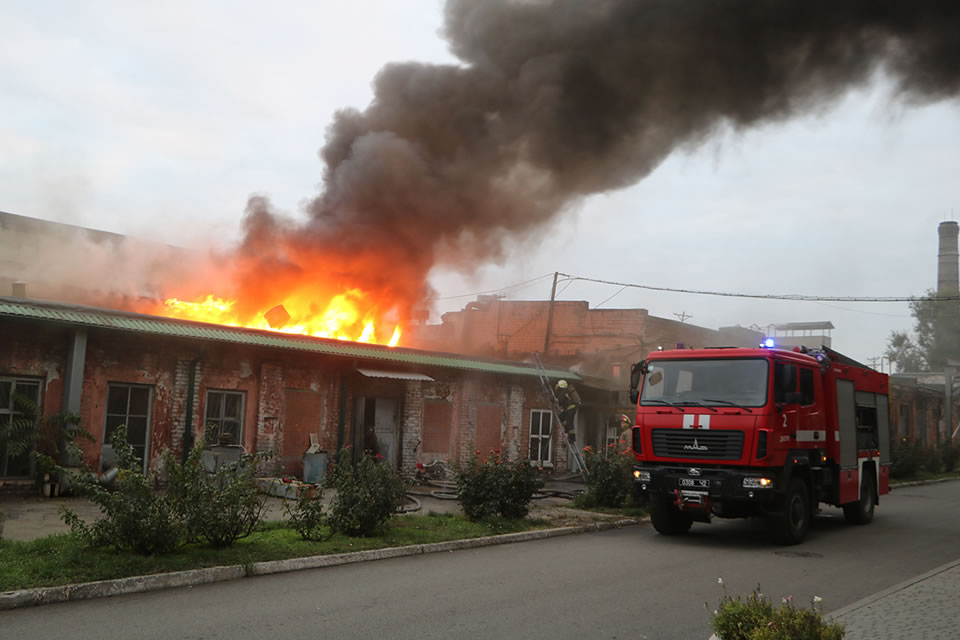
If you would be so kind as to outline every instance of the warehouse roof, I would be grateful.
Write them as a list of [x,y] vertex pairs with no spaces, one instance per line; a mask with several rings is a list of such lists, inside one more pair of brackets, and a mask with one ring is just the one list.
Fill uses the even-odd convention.
[[[20,298],[0,297],[0,317],[13,317],[52,322],[60,324],[191,339],[215,341],[272,348],[295,350],[338,356],[370,359],[393,363],[448,368],[490,373],[537,376],[537,369],[524,363],[462,356],[454,354],[287,334],[261,330],[234,327],[77,305]],[[546,369],[547,375],[552,378],[580,379],[576,374],[563,369]]]

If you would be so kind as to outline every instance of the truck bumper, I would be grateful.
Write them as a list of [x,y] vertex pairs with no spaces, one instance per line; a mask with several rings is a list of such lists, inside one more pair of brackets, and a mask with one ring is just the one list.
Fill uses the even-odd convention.
[[711,514],[723,517],[741,517],[751,515],[760,515],[775,508],[777,477],[775,470],[722,469],[684,466],[659,465],[635,465],[634,475],[638,490],[651,497],[666,496],[682,510],[690,512],[695,518],[699,514],[708,518]]

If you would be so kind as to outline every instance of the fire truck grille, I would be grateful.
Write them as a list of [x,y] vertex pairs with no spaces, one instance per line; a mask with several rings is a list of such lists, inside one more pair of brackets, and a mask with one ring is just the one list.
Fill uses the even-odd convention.
[[743,431],[725,430],[652,429],[652,441],[654,455],[658,457],[691,458],[719,460],[736,460],[741,458],[743,448],[744,436]]

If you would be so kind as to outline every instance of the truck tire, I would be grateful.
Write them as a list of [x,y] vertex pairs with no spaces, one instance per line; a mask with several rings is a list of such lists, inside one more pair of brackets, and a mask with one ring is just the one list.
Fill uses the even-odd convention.
[[842,505],[845,520],[850,524],[859,525],[869,524],[873,518],[876,501],[876,481],[871,471],[867,471],[863,475],[861,482],[860,498],[858,501]]
[[812,514],[808,487],[802,479],[795,477],[790,480],[785,491],[778,504],[780,513],[770,516],[768,522],[771,535],[778,544],[793,545],[801,543],[806,536],[811,524]]
[[656,496],[650,498],[650,507],[651,521],[656,531],[662,535],[681,535],[687,533],[691,527],[693,521],[690,516],[681,512],[667,496]]

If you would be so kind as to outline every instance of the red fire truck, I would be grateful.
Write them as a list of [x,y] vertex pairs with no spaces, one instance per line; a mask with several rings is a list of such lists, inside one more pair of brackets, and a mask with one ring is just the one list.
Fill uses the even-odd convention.
[[638,489],[649,497],[652,525],[662,535],[686,534],[693,522],[710,522],[712,517],[765,517],[775,541],[793,545],[804,540],[820,502],[841,507],[848,522],[862,525],[871,522],[878,497],[889,492],[890,452],[888,404],[888,377],[827,348],[777,349],[768,341],[762,348],[716,348],[658,351],[631,367],[631,400],[637,404],[636,426],[632,429],[632,444],[636,459],[634,475]]

